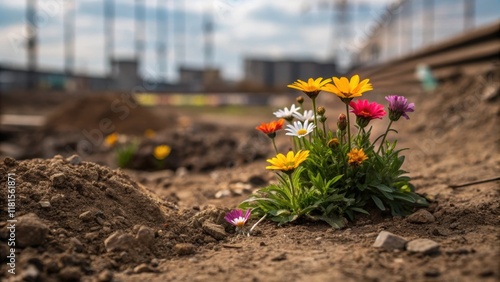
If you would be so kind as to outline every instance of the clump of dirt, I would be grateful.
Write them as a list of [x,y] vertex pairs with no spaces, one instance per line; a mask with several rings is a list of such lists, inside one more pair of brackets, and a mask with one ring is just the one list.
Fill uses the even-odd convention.
[[[226,209],[209,209],[202,211],[195,209],[180,210],[174,204],[163,201],[119,170],[114,170],[89,162],[82,162],[77,155],[65,160],[61,155],[48,160],[38,159],[22,161],[6,158],[0,165],[1,183],[7,183],[7,173],[13,174],[16,182],[16,211],[14,219],[18,219],[16,243],[17,271],[25,276],[33,275],[39,281],[74,281],[89,275],[108,275],[113,271],[144,272],[154,272],[159,260],[170,258],[174,256],[194,253],[202,246],[210,246],[227,236],[226,230],[231,232],[230,226],[223,220]],[[0,222],[1,228],[0,238],[5,241],[8,237],[7,222]],[[1,260],[4,261],[9,251],[6,244],[1,244]],[[3,262],[1,269],[2,276],[6,274],[8,266]],[[1,207],[7,207],[6,198],[2,196]]]
[[[129,94],[104,94],[99,96],[93,95],[72,99],[62,104],[48,115],[43,130],[46,134],[55,133],[66,133],[86,131],[90,133],[95,130],[99,130],[106,134],[117,132],[128,134],[142,135],[146,129],[160,130],[171,124],[171,120],[162,120],[146,108],[140,106],[134,98]],[[173,115],[172,119],[176,118]]]

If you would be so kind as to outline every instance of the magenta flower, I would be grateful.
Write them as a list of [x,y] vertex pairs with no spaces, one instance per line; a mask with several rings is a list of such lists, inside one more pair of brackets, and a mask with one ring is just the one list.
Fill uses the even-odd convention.
[[369,103],[368,100],[359,100],[356,102],[351,101],[349,105],[353,108],[350,112],[354,113],[357,117],[356,122],[359,126],[363,128],[367,126],[369,122],[373,119],[381,119],[386,113],[383,106],[375,102]]
[[231,224],[239,228],[243,227],[248,220],[251,214],[251,210],[250,209],[246,210],[246,212],[243,216],[243,211],[238,209],[235,209],[226,214],[225,219]]
[[408,103],[407,99],[405,97],[396,95],[390,95],[385,97],[385,98],[389,103],[389,117],[391,121],[395,121],[399,120],[400,117],[403,116],[407,119],[409,119],[409,116],[405,113],[410,112],[414,112],[414,103]]

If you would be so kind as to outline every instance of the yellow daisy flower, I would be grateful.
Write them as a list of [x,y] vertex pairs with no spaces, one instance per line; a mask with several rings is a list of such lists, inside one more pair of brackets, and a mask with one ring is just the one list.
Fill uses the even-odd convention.
[[114,146],[117,142],[119,137],[117,133],[113,133],[108,135],[107,135],[104,141],[105,144],[110,147]]
[[374,89],[369,82],[369,79],[365,79],[360,82],[359,75],[355,75],[349,80],[345,77],[338,78],[336,77],[332,77],[334,84],[327,84],[320,89],[322,90],[333,93],[341,98],[350,99],[356,97],[361,97],[363,93]]
[[154,148],[153,155],[156,159],[161,160],[165,159],[170,153],[171,151],[171,147],[167,145],[159,145]]
[[296,89],[302,91],[309,97],[312,99],[316,98],[321,90],[321,88],[327,84],[328,83],[332,81],[330,78],[323,80],[323,77],[316,78],[318,79],[309,78],[307,82],[303,81],[299,79],[295,82],[292,84],[287,85],[287,87]]
[[299,150],[295,155],[293,151],[289,151],[286,156],[280,153],[273,158],[266,161],[272,165],[266,167],[266,169],[271,170],[279,170],[283,172],[289,173],[294,171],[302,162],[306,160],[309,155],[309,151],[307,150],[303,151]]
[[356,166],[361,165],[363,161],[367,160],[368,158],[364,152],[363,149],[359,149],[353,148],[347,155],[349,159],[348,160],[348,164],[351,165]]

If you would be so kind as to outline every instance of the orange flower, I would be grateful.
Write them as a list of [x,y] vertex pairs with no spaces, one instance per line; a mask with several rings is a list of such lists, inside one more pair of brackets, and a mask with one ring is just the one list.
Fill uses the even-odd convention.
[[284,119],[280,119],[276,121],[272,121],[268,123],[263,123],[259,126],[255,128],[267,135],[271,138],[274,138],[276,134],[276,131],[283,129],[285,121]]
[[357,166],[361,165],[364,161],[368,159],[368,158],[364,152],[363,149],[359,149],[353,148],[347,155],[349,159],[348,160],[348,164],[350,165]]

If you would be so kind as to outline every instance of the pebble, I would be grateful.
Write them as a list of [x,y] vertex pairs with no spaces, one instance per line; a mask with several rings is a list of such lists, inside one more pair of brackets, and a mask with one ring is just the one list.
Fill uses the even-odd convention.
[[225,190],[219,190],[219,191],[215,193],[214,197],[217,199],[219,199],[225,197],[231,196],[231,191],[227,189],[223,189]]
[[42,208],[47,208],[51,207],[51,205],[49,201],[40,201],[39,203]]
[[94,213],[91,211],[86,211],[84,212],[79,215],[79,219],[86,222],[90,221],[95,218]]
[[135,244],[135,241],[133,236],[127,233],[122,233],[117,231],[109,236],[104,242],[105,247],[107,252],[122,251],[124,251],[129,250],[133,248]]
[[144,263],[135,267],[133,270],[134,273],[150,273],[155,272],[157,271],[148,265]]
[[51,180],[53,186],[58,187],[56,186],[60,186],[64,184],[66,180],[66,177],[64,173],[57,173],[50,176],[50,180]]
[[155,241],[155,237],[154,230],[146,226],[140,226],[135,238],[140,243],[150,248],[153,247]]
[[81,158],[80,156],[75,154],[76,155],[73,155],[67,158],[66,161],[68,161],[70,164],[75,165],[79,165],[81,162]]
[[97,278],[98,281],[101,282],[107,282],[112,281],[113,277],[113,273],[109,270],[105,270],[101,272],[100,272]]
[[402,237],[386,231],[381,231],[378,235],[373,245],[374,247],[386,249],[387,250],[404,249],[405,246],[407,242],[407,240]]
[[43,245],[49,232],[49,228],[40,220],[36,214],[30,213],[25,215],[21,216],[17,219],[16,230],[16,246],[23,247]]
[[32,264],[28,264],[28,265],[23,272],[22,279],[24,281],[36,281],[40,273],[36,266],[35,266]]
[[77,238],[73,237],[69,239],[69,241],[71,245],[74,250],[75,251],[79,253],[83,251],[84,250],[84,246],[83,245]]
[[218,240],[220,240],[225,239],[228,235],[225,231],[224,227],[221,225],[215,224],[208,221],[205,221],[202,225],[203,230],[214,238]]
[[435,217],[428,211],[424,209],[421,209],[408,216],[407,219],[408,222],[413,223],[422,224],[431,223],[435,221]]
[[82,273],[78,267],[66,267],[61,270],[59,274],[59,281],[80,281],[82,276]]
[[440,245],[436,242],[432,240],[423,238],[425,239],[416,239],[409,242],[408,243],[406,247],[407,251],[417,253],[428,254],[432,254],[438,252],[439,250]]
[[195,253],[196,248],[193,244],[187,243],[179,243],[174,246],[174,251],[179,255],[190,255]]

